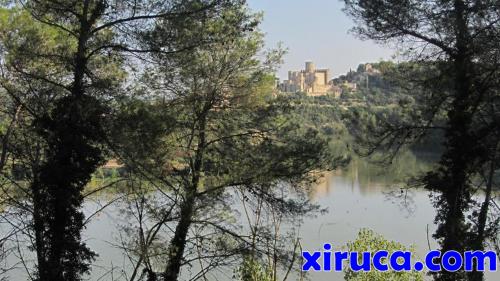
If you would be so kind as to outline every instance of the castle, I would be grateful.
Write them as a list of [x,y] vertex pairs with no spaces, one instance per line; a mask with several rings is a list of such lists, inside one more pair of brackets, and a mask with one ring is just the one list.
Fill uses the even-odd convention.
[[306,62],[305,66],[305,70],[297,71],[288,71],[288,80],[284,80],[280,85],[280,90],[283,92],[303,92],[310,96],[319,96],[324,95],[335,92],[335,90],[330,82],[330,76],[331,74],[329,69],[316,69],[313,62]]

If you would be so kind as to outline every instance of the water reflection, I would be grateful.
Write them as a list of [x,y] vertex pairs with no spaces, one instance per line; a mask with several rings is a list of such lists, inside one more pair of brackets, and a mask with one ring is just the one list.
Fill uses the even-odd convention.
[[364,196],[405,189],[406,184],[409,178],[417,176],[432,168],[432,160],[422,155],[417,155],[408,151],[397,157],[391,165],[386,165],[382,166],[376,163],[361,159],[355,159],[350,162],[348,166],[336,171],[325,173],[322,178],[312,190],[310,194],[310,198],[315,200],[329,195],[335,187],[335,177],[341,177],[348,182],[341,185],[347,184],[353,192],[357,191]]

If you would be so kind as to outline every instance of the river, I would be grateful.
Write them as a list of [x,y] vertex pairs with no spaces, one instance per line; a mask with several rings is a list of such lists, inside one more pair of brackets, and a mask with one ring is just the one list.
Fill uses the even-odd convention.
[[[437,243],[432,238],[432,234],[436,228],[434,221],[435,211],[431,203],[428,191],[421,189],[405,189],[405,182],[409,176],[416,175],[429,168],[430,164],[420,160],[410,154],[391,167],[380,168],[360,160],[355,160],[347,168],[325,174],[324,178],[309,193],[310,200],[329,210],[326,214],[304,220],[300,228],[301,244],[303,249],[310,251],[321,250],[324,243],[331,243],[335,249],[342,249],[347,242],[355,239],[360,229],[368,228],[390,240],[396,241],[407,246],[414,245],[418,257],[423,257],[428,249],[437,249]],[[120,250],[116,246],[121,238],[117,226],[126,223],[119,208],[109,207],[93,219],[84,233],[84,237],[91,248],[99,252],[90,280],[119,280],[123,273],[120,268],[129,263]],[[343,273],[310,273],[310,279],[316,281],[330,281],[343,280]],[[102,206],[99,201],[86,203],[86,214],[88,215]],[[500,272],[488,272],[485,279],[491,281],[500,280]],[[22,271],[16,271],[11,280],[26,280]],[[223,279],[232,280],[228,277]]]

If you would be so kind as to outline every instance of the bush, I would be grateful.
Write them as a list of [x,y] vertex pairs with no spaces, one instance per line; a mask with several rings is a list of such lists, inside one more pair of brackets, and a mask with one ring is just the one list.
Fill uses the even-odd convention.
[[[407,247],[397,242],[386,240],[383,236],[379,235],[368,229],[361,229],[356,240],[347,244],[348,252],[371,252],[372,254],[378,251],[384,250],[389,252],[390,254],[396,251],[409,251],[414,253],[415,251],[414,246]],[[397,272],[393,271],[381,272],[377,271],[363,272],[354,272],[349,269],[346,269],[344,279],[350,281],[424,281],[424,273],[420,272]],[[387,264],[387,260],[382,262]],[[414,255],[411,259],[415,260]]]

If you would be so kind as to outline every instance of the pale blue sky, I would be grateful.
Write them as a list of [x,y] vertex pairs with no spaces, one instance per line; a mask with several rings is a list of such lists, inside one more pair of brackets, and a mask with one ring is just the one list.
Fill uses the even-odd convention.
[[286,78],[288,70],[298,70],[304,68],[304,61],[313,60],[318,68],[330,68],[334,76],[346,73],[351,68],[355,69],[359,63],[379,61],[381,59],[390,59],[395,52],[387,47],[381,46],[369,41],[362,41],[348,31],[355,25],[342,11],[344,1],[334,0],[247,0],[251,9],[264,12],[264,21],[261,26],[261,30],[266,34],[266,43],[269,48],[276,46],[277,42],[282,42],[289,50],[284,63],[278,74],[281,79]]

